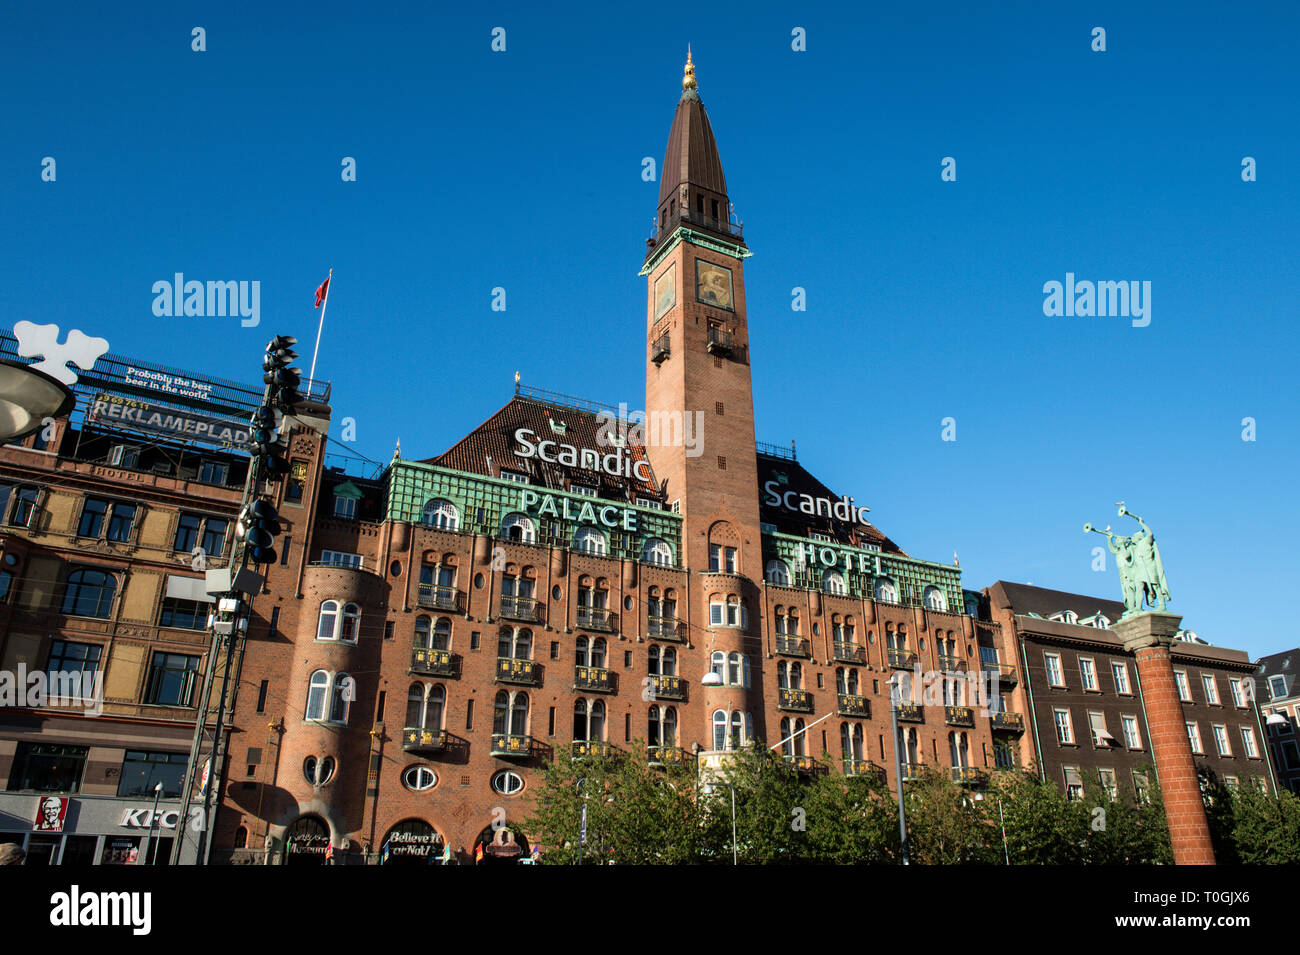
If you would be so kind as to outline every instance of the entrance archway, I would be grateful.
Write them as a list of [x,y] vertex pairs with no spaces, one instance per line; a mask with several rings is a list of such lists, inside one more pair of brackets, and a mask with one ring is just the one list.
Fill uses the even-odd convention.
[[381,851],[381,865],[433,865],[441,856],[445,842],[433,826],[419,819],[405,819],[393,826],[385,837]]
[[328,825],[318,817],[313,815],[304,815],[295,820],[287,829],[285,835],[285,863],[303,865],[324,865],[326,852],[330,844],[330,837]]

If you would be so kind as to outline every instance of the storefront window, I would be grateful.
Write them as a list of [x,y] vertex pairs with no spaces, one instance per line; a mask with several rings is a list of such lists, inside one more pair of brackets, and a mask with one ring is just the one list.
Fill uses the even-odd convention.
[[178,797],[181,793],[182,780],[188,760],[187,754],[137,751],[126,751],[117,794],[120,797],[153,797],[154,788],[160,781],[163,785],[162,798]]
[[19,742],[15,755],[8,788],[12,790],[60,793],[73,793],[78,792],[88,752],[88,747],[68,746]]

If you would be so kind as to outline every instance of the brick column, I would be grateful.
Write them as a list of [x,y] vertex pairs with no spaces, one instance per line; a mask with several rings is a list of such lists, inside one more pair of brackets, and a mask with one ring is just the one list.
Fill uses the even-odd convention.
[[1199,783],[1173,672],[1170,649],[1182,617],[1163,613],[1147,612],[1120,620],[1111,627],[1123,640],[1125,650],[1134,654],[1141,686],[1154,761],[1162,791],[1175,864],[1183,865],[1214,865],[1215,859]]

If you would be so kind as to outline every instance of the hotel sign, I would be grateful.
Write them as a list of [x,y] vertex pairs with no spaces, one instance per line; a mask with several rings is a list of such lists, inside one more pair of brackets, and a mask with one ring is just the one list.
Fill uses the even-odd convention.
[[765,493],[763,504],[772,507],[779,507],[791,512],[812,516],[824,516],[846,523],[860,523],[865,526],[871,526],[866,517],[868,507],[856,505],[854,498],[845,496],[836,501],[826,497],[814,497],[809,494],[793,490],[781,491],[781,483],[776,480],[769,480],[763,486]]
[[92,423],[114,423],[133,429],[163,435],[182,440],[190,440],[233,448],[246,448],[250,446],[251,425],[196,413],[158,406],[146,402],[100,393],[95,395],[88,416]]

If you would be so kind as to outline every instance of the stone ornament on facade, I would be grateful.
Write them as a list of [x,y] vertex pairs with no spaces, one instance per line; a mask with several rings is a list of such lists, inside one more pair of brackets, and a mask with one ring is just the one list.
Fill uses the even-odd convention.
[[1119,572],[1126,617],[1143,612],[1145,603],[1148,609],[1164,613],[1171,598],[1160,553],[1151,528],[1138,516],[1128,511],[1123,501],[1117,503],[1119,517],[1132,516],[1142,528],[1130,536],[1119,536],[1112,533],[1109,525],[1103,530],[1097,530],[1090,522],[1084,525],[1084,533],[1096,532],[1107,537],[1109,551],[1115,555]]

